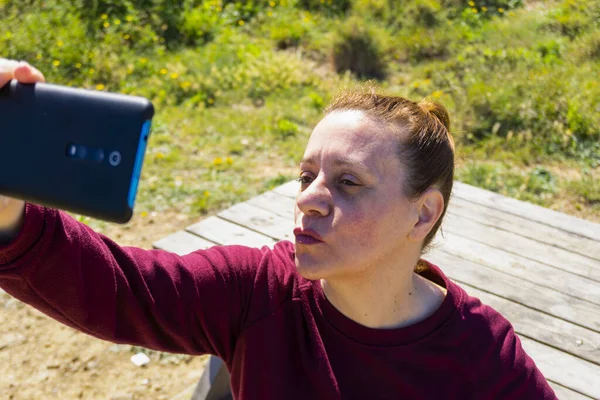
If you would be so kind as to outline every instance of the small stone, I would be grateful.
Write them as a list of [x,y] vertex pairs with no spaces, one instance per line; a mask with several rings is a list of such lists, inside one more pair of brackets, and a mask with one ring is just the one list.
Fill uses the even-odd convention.
[[9,333],[4,335],[0,336],[0,350],[7,348],[13,347],[23,343],[27,340],[27,337],[19,333]]
[[141,352],[140,352],[131,357],[131,361],[137,366],[139,367],[147,365],[150,361],[149,357],[145,354]]
[[94,361],[90,361],[85,365],[84,369],[87,371],[92,370],[94,370],[98,368],[98,362]]
[[577,341],[576,339],[576,344],[577,346],[581,346],[583,343],[584,342],[580,339],[578,339]]
[[141,382],[141,385],[145,385],[143,386],[149,385],[150,381],[150,380],[146,378],[147,379],[143,379]]

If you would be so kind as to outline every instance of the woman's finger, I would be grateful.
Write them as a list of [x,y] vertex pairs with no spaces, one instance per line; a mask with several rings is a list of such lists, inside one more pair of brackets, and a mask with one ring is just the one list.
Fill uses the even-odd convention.
[[14,78],[18,80],[19,82],[24,83],[28,83],[45,82],[45,79],[42,73],[34,67],[26,63],[21,63],[14,69]]

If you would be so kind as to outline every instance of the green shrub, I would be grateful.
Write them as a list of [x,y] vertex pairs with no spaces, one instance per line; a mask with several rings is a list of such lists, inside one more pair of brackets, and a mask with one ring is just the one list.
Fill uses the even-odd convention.
[[298,125],[291,121],[285,118],[277,120],[276,126],[276,130],[281,138],[285,139],[291,136],[295,136],[299,131]]
[[572,192],[576,195],[581,196],[587,203],[591,205],[595,204],[600,206],[600,179],[594,179],[594,177],[590,175],[585,175],[582,179],[571,181],[567,186],[568,190]]
[[276,47],[281,50],[298,47],[302,45],[306,45],[312,32],[315,30],[315,16],[308,12],[291,8],[278,7],[268,11],[259,22],[259,27],[260,31],[265,33],[271,40],[275,41]]
[[449,55],[451,38],[445,31],[434,31],[424,28],[420,28],[405,36],[400,33],[396,40],[397,45],[396,48],[401,49],[407,61],[414,63],[422,62],[422,61],[445,58]]
[[332,59],[334,67],[337,72],[341,72],[350,71],[360,78],[368,78],[383,79],[386,77],[387,71],[385,50],[386,44],[382,34],[369,25],[366,21],[358,17],[351,17],[340,26],[334,41],[332,49]]
[[416,23],[417,25],[429,28],[437,26],[445,17],[445,15],[441,13],[442,9],[441,3],[437,0],[416,0],[418,1],[409,2],[405,10],[405,16]]
[[580,61],[585,61],[589,60],[594,61],[600,61],[600,31],[595,31],[590,33],[579,38],[575,45],[575,52]]
[[351,0],[296,0],[296,4],[300,7],[307,10],[314,11],[318,11],[323,12],[329,14],[339,14],[344,13],[349,10],[351,4]]
[[544,168],[540,167],[535,168],[528,171],[512,168],[502,163],[471,162],[457,169],[457,180],[480,187],[515,198],[540,204],[548,204],[558,191],[558,183],[551,172]]
[[221,17],[221,5],[213,1],[205,1],[197,7],[187,9],[182,12],[182,18],[181,31],[186,44],[191,44],[204,43],[213,39],[224,22]]
[[600,1],[596,0],[563,0],[559,7],[551,11],[550,15],[551,19],[546,25],[547,28],[566,36],[572,39],[580,35],[591,28],[598,28],[600,17]]

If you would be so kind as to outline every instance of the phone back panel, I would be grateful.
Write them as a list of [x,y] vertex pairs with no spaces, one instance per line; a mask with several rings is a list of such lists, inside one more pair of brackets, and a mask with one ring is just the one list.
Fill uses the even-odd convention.
[[149,124],[154,112],[152,104],[143,98],[45,84],[25,85],[13,81],[0,90],[0,193],[44,205],[115,222],[126,222],[131,218],[137,182],[149,129]]

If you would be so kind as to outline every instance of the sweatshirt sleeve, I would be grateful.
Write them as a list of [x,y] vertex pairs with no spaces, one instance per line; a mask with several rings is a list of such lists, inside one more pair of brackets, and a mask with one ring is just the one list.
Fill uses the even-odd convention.
[[261,250],[239,246],[217,246],[182,256],[160,250],[147,250],[131,247],[122,247],[61,211],[27,203],[24,225],[18,237],[8,245],[0,246],[0,287],[13,296],[61,322],[83,332],[108,341],[133,344],[157,350],[191,354],[211,353],[227,360],[232,357],[236,340],[248,318],[248,303],[252,297],[256,272],[271,250],[266,247]]
[[475,323],[473,330],[477,337],[471,350],[471,372],[474,389],[472,398],[499,399],[527,399],[554,400],[558,398],[534,362],[524,350],[518,337],[509,321],[491,307],[483,305],[478,301],[474,311],[480,321]]

